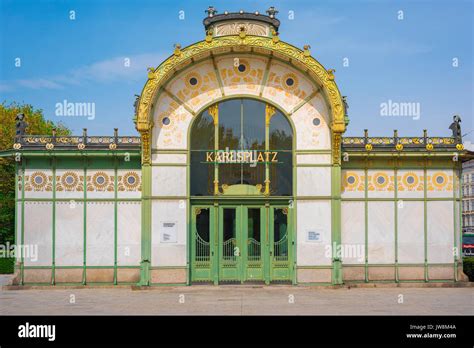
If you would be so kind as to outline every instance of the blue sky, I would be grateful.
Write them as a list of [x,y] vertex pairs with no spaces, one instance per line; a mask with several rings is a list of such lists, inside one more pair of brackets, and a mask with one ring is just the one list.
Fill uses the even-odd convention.
[[[366,127],[371,135],[389,135],[397,128],[400,135],[419,135],[425,127],[431,135],[449,136],[448,127],[454,114],[461,114],[463,133],[473,130],[473,1],[450,0],[402,1],[331,1],[327,0],[255,1],[194,1],[120,0],[44,1],[0,0],[0,101],[28,103],[43,110],[47,118],[65,123],[76,133],[87,127],[90,134],[112,134],[114,127],[118,127],[121,134],[135,134],[133,115],[134,94],[139,94],[146,80],[146,67],[159,65],[161,61],[171,54],[175,43],[185,46],[204,38],[203,20],[206,8],[212,4],[220,11],[263,11],[273,5],[280,11],[280,38],[299,47],[309,43],[312,55],[326,67],[336,69],[336,81],[343,95],[348,95],[350,123],[346,135],[360,135]],[[75,102],[95,102],[96,116],[92,121],[82,117],[63,117],[55,115],[55,104],[64,100]],[[419,120],[408,117],[381,117],[381,102],[419,102],[421,112]],[[124,58],[130,59],[130,67],[124,67]],[[75,11],[75,20],[69,20],[70,11]],[[21,67],[15,67],[16,58],[21,58]],[[465,138],[474,142],[474,132]],[[453,68],[453,59],[457,59],[459,66]],[[349,66],[343,66],[344,58],[348,58]],[[179,18],[180,11],[184,11],[184,21]],[[293,11],[294,19],[289,19],[289,11]],[[403,20],[399,20],[399,11],[403,11]]]

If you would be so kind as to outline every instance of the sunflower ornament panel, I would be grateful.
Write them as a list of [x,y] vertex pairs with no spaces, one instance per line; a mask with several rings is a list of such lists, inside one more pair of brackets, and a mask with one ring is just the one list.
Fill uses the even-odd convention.
[[397,172],[398,192],[398,198],[424,198],[424,174],[423,170],[400,170]]
[[365,194],[365,174],[364,170],[343,170],[341,177],[341,196],[344,198],[364,198]]
[[453,171],[451,170],[427,170],[427,196],[430,198],[453,198],[453,190],[454,186]]
[[[51,170],[42,170],[26,169],[24,176],[24,190],[25,198],[52,198],[53,186],[53,176]],[[18,179],[19,181],[19,192],[20,190],[19,198],[21,198],[21,192],[23,181],[22,175],[19,175]]]
[[118,170],[117,174],[117,192],[118,198],[141,198],[141,172],[134,170]]
[[393,170],[368,170],[368,184],[367,189],[369,198],[394,198],[395,194],[395,175]]
[[114,184],[115,180],[114,171],[108,170],[91,170],[87,172],[86,180],[87,194],[87,198],[114,198]]

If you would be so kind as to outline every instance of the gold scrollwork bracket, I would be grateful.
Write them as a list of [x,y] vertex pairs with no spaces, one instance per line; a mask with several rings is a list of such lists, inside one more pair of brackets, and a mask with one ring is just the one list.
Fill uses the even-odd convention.
[[214,121],[214,125],[218,125],[219,120],[218,113],[218,104],[213,104],[215,105],[210,106],[208,110],[209,114],[210,114]]
[[275,107],[268,104],[266,104],[265,111],[265,122],[267,127],[270,123],[272,117],[276,112],[276,111]]

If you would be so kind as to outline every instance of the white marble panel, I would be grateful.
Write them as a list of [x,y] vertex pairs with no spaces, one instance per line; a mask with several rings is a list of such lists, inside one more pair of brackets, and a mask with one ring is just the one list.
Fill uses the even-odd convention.
[[48,202],[25,202],[24,239],[24,260],[26,266],[52,266],[52,203]]
[[187,156],[188,155],[179,153],[175,154],[160,153],[158,154],[152,154],[152,163],[157,164],[161,163],[160,164],[164,163],[167,164],[171,163],[176,164],[186,164],[187,160]]
[[[152,258],[151,262],[152,266],[185,266],[187,262],[186,240],[187,238],[187,210],[185,201],[173,200],[154,200],[152,203]],[[161,237],[164,223],[175,223],[176,243],[162,242]]]
[[[327,109],[319,96],[317,96],[311,100],[311,102],[305,104],[291,115],[291,119],[293,123],[297,134],[296,143],[296,149],[299,150],[315,150],[314,149],[327,150],[331,149],[331,142],[329,124],[329,119]],[[315,125],[315,119],[317,119],[319,123]]]
[[395,255],[394,251],[395,247],[394,238],[394,202],[368,202],[368,264],[380,264],[395,263]]
[[87,221],[86,226],[87,230],[86,241],[87,248],[86,255],[87,266],[112,266],[114,263],[114,204],[107,202],[89,202],[87,205]]
[[[297,266],[332,265],[331,248],[331,204],[329,200],[313,201],[303,200],[297,202]],[[320,234],[321,238],[320,242],[311,242],[307,240],[308,232],[315,232]]]
[[55,255],[55,261],[57,266],[82,266],[84,259],[84,207],[82,202],[56,202],[56,210]]
[[[21,203],[17,203],[16,208],[16,230],[17,228],[16,234],[15,245],[20,245],[22,241],[21,237],[22,215],[23,211],[22,210],[22,205]],[[18,262],[20,260],[20,256],[18,252],[15,256]]]
[[397,204],[398,208],[398,262],[402,264],[405,263],[424,263],[424,206],[423,202],[404,201]]
[[427,235],[427,253],[428,263],[454,263],[454,239],[453,202],[445,201],[432,201],[427,203],[427,222],[428,226]]
[[341,207],[342,207],[341,214],[341,229],[342,259],[344,264],[365,264],[365,202],[342,202]]
[[331,167],[297,167],[297,196],[331,196]]
[[125,265],[136,266],[140,264],[141,258],[141,202],[120,202],[117,207],[118,211],[117,222],[117,261],[118,265]]
[[152,196],[186,196],[186,167],[172,167],[174,166],[166,167],[161,166],[157,167],[153,167],[152,170]]
[[[187,145],[188,128],[193,116],[182,104],[179,104],[167,94],[163,93],[158,99],[153,115],[154,125],[152,132],[152,147],[159,149],[187,149],[188,143]],[[162,121],[167,117],[168,124]]]
[[331,155],[329,154],[297,154],[296,157],[297,164],[326,164],[330,165],[331,163]]

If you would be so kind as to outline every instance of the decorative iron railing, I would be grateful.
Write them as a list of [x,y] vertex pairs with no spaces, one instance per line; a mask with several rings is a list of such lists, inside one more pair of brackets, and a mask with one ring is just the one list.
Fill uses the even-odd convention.
[[82,136],[58,136],[53,134],[48,136],[42,135],[20,135],[15,137],[14,149],[41,149],[45,148],[49,150],[58,149],[77,149],[81,150],[92,149],[108,149],[112,150],[119,149],[140,149],[141,139],[139,136],[119,136],[116,134],[112,136],[89,136],[85,134]]
[[365,136],[359,137],[343,137],[342,142],[342,147],[346,149],[363,150],[375,151],[379,150],[383,151],[390,150],[398,151],[407,150],[417,150],[424,149],[430,151],[435,150],[462,150],[463,148],[461,139],[453,137],[428,137],[425,130],[423,137],[399,137],[396,130],[393,137],[369,137],[366,130]]

